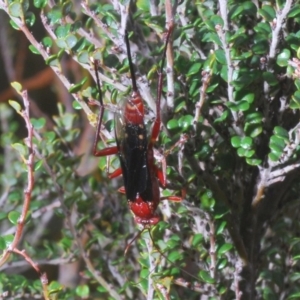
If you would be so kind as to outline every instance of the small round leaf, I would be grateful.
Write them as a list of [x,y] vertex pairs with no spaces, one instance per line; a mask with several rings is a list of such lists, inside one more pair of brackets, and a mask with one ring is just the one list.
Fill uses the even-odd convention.
[[16,2],[13,2],[9,5],[8,10],[10,15],[17,18],[21,17],[23,14],[22,4],[20,2],[14,1]]
[[277,57],[277,64],[282,67],[287,66],[288,64],[288,62],[290,58],[291,54],[289,49],[284,49]]
[[11,211],[10,213],[9,211],[8,217],[9,221],[14,225],[17,225],[21,214],[20,213],[20,212],[15,211]]
[[213,284],[215,281],[210,275],[207,271],[201,270],[199,274],[201,279],[205,282],[211,284]]
[[241,144],[242,138],[239,136],[233,136],[231,139],[231,143],[234,148],[239,148]]

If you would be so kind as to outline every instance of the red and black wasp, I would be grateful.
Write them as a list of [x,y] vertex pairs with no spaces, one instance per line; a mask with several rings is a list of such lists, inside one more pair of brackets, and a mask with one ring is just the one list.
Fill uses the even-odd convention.
[[93,148],[93,153],[96,157],[117,154],[120,160],[120,168],[114,171],[109,177],[113,178],[123,174],[124,186],[119,191],[126,194],[129,208],[134,214],[136,223],[144,225],[156,225],[160,220],[156,212],[160,199],[159,183],[164,187],[166,183],[166,178],[162,171],[155,165],[154,158],[154,145],[159,135],[161,124],[160,110],[163,79],[163,68],[165,61],[167,47],[174,25],[170,25],[165,35],[165,43],[158,81],[156,109],[156,115],[149,140],[144,121],[145,111],[144,104],[138,89],[130,49],[128,34],[126,30],[125,37],[125,41],[131,76],[132,86],[132,95],[125,101],[124,110],[120,121],[120,116],[115,116],[115,128],[116,146],[98,150],[97,145],[99,140],[104,110],[102,95],[97,68],[97,61],[95,64],[97,83],[99,92],[100,110]]

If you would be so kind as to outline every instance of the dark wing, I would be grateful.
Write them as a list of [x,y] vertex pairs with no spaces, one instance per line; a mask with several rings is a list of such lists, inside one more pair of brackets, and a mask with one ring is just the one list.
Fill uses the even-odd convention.
[[152,201],[152,188],[147,161],[147,151],[148,143],[146,131],[144,124],[135,125],[131,123],[122,125],[116,119],[116,137],[120,160],[123,176],[127,199],[134,202],[138,193],[144,201]]

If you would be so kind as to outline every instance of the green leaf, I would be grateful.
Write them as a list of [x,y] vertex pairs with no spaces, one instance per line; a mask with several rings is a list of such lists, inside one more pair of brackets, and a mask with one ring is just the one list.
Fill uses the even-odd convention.
[[254,29],[256,33],[266,36],[268,38],[272,31],[271,27],[269,23],[258,23],[258,24],[254,26]]
[[179,104],[178,103],[174,109],[174,113],[178,113],[179,112],[184,108],[186,107],[186,105],[185,101],[181,101]]
[[66,42],[65,39],[61,38],[58,38],[56,41],[56,43],[59,48],[66,49],[68,47]]
[[82,81],[77,84],[71,86],[70,90],[69,88],[69,93],[76,93],[81,90],[82,86],[86,83],[87,79],[87,77],[85,77]]
[[268,22],[272,22],[276,16],[276,13],[273,7],[269,5],[263,5],[261,9],[258,10],[258,13]]
[[294,82],[295,86],[296,86],[297,90],[300,90],[300,79],[296,79]]
[[26,12],[25,19],[26,24],[30,27],[32,27],[34,24],[36,20],[35,15],[31,12]]
[[55,281],[51,281],[48,287],[48,290],[50,295],[53,294],[57,293],[63,289],[63,287],[59,282]]
[[287,142],[289,142],[289,135],[287,130],[282,127],[278,126],[274,127],[274,134],[281,138]]
[[245,133],[246,133],[248,137],[249,136],[253,138],[254,138],[261,134],[263,130],[262,126],[258,124],[256,124],[246,123],[244,127]]
[[50,20],[50,24],[53,25],[59,23],[62,19],[63,15],[62,17],[62,12],[56,7],[57,8],[53,8],[47,15],[48,19]]
[[136,4],[137,8],[148,12],[149,10],[149,6],[150,4],[148,0],[137,0]]
[[72,105],[75,110],[81,110],[82,108],[82,107],[78,101],[74,101],[73,100]]
[[176,119],[172,119],[168,121],[167,125],[167,129],[169,130],[173,130],[178,128],[179,126],[178,121]]
[[14,235],[6,235],[1,237],[4,239],[6,246],[6,248],[10,246],[14,239]]
[[233,34],[228,38],[228,42],[231,43],[239,41],[241,39],[247,39],[247,35],[243,33],[247,32],[246,31],[246,28],[243,26],[239,28],[238,27],[237,31],[233,32],[235,33]]
[[47,0],[34,0],[33,3],[35,7],[41,9],[45,7],[47,3]]
[[25,145],[19,143],[15,143],[11,145],[13,146],[12,147],[17,150],[20,154],[21,156],[25,156],[27,152],[27,149]]
[[241,140],[240,144],[242,148],[246,149],[250,149],[253,143],[253,139],[250,137],[246,137],[248,136],[244,137]]
[[242,138],[243,137],[237,136],[233,136],[231,139],[231,143],[234,148],[239,148],[241,144]]
[[52,55],[47,58],[45,62],[47,62],[45,63],[49,65],[55,61],[57,61],[57,55],[55,54],[56,55]]
[[40,169],[43,164],[43,160],[40,160],[36,162],[34,166],[34,171],[36,171]]
[[197,152],[197,156],[199,160],[204,160],[208,159],[208,158],[211,154],[213,151],[213,150],[208,144],[204,144],[200,149],[200,150],[201,151]]
[[47,131],[49,132],[44,132],[43,137],[44,135],[44,137],[47,141],[48,143],[52,143],[54,140],[56,136],[56,134],[52,131]]
[[235,112],[239,110],[236,102],[227,102],[225,103],[226,105],[230,110]]
[[22,4],[20,2],[16,1],[13,2],[9,5],[8,10],[9,14],[14,17],[19,18],[23,16],[23,11]]
[[75,35],[71,34],[70,34],[66,37],[65,41],[67,45],[68,48],[72,49],[76,44],[77,43],[77,39]]
[[193,247],[197,247],[197,246],[201,245],[201,244],[203,240],[203,235],[198,233],[199,234],[196,234],[193,236],[192,243],[191,243]]
[[242,15],[243,15],[243,6],[241,5],[234,5],[229,12],[229,15],[228,16],[230,20],[232,20]]
[[22,109],[20,104],[18,102],[11,100],[9,100],[9,104],[16,110],[16,112],[20,113]]
[[90,59],[89,54],[87,51],[83,51],[79,53],[78,56],[78,61],[83,64],[88,64],[90,63]]
[[76,290],[76,294],[80,297],[85,298],[89,297],[90,291],[88,285],[80,285],[78,286],[77,286]]
[[229,111],[227,110],[225,110],[220,117],[214,120],[214,123],[217,124],[227,119],[229,115]]
[[65,53],[65,49],[60,49],[58,53],[57,54],[57,58],[60,59],[62,58]]
[[71,25],[69,24],[67,25],[61,25],[56,28],[55,33],[58,39],[60,38],[62,39],[66,38],[69,33],[70,33],[70,29]]
[[181,117],[178,121],[179,127],[183,128],[181,129],[183,130],[187,130],[193,123],[193,116],[189,115],[185,115]]
[[71,1],[67,1],[64,3],[63,4],[62,12],[64,16],[66,16],[72,12],[72,9],[73,5]]
[[245,1],[242,5],[242,6],[244,10],[244,14],[252,15],[253,16],[257,14],[257,8],[255,4],[251,1]]
[[223,65],[226,65],[227,63],[225,54],[224,50],[219,49],[215,51],[216,58],[219,63]]
[[0,250],[5,250],[6,246],[6,244],[4,238],[3,239],[0,235]]
[[253,45],[252,49],[253,53],[254,53],[258,55],[263,55],[267,53],[268,52],[268,48],[269,46],[267,41],[266,40],[263,40],[259,41]]
[[195,74],[199,74],[200,72],[200,71],[202,64],[198,62],[199,63],[193,63],[189,70],[188,71],[186,75],[188,77]]
[[216,235],[219,235],[223,233],[227,224],[227,222],[226,221],[222,221],[220,225],[219,226],[216,231]]
[[11,85],[20,95],[22,92],[22,85],[18,82],[12,82]]
[[274,74],[275,73],[268,72],[264,72],[263,75],[264,80],[268,82],[267,83],[271,86],[274,86],[278,84],[278,81]]
[[220,74],[221,78],[226,82],[228,82],[228,67],[225,65],[223,65],[221,69]]
[[226,253],[232,249],[233,247],[233,245],[228,243],[223,244],[217,251],[219,255],[225,254]]
[[279,159],[281,155],[280,155],[277,153],[272,152],[268,154],[269,159],[272,161],[277,162]]
[[276,155],[281,156],[283,152],[283,149],[277,145],[275,144],[270,144],[269,146],[273,154],[274,153]]
[[257,166],[261,164],[262,162],[262,160],[253,158],[246,158],[247,165],[248,164],[253,166]]
[[237,5],[233,6],[230,12],[229,13],[229,19],[232,20],[236,18],[241,17],[247,15],[255,15],[257,11],[257,9],[255,5],[250,1],[246,1],[243,3],[238,3]]
[[202,195],[201,196],[201,203],[203,206],[204,207],[208,209],[212,209],[215,205],[215,199],[213,197],[212,192],[208,190],[209,191],[207,191]]
[[[75,33],[76,32],[81,28],[83,27],[83,25],[81,21],[80,20],[76,20],[71,26],[71,31]],[[86,44],[86,40],[84,37],[80,39],[84,45]],[[83,50],[83,48],[79,49],[77,50]]]
[[217,269],[220,270],[224,269],[228,264],[228,260],[225,258],[221,260],[220,259],[217,265]]
[[207,271],[201,270],[199,274],[200,278],[205,282],[211,284],[215,283],[215,281],[210,275]]
[[250,104],[252,104],[254,101],[255,97],[254,93],[250,93],[244,96],[243,97],[241,100],[246,101]]
[[168,256],[168,260],[175,263],[176,262],[180,261],[180,259],[181,261],[183,257],[182,253],[181,253],[178,251],[172,251]]
[[243,101],[239,101],[236,105],[236,109],[239,111],[245,111],[249,110],[250,106],[250,105],[247,101],[241,100]]
[[42,44],[47,48],[48,48],[52,47],[53,43],[51,38],[49,37],[44,37],[42,40]]
[[288,300],[295,299],[297,299],[295,300],[300,299],[300,292],[295,291],[291,293],[287,299]]
[[14,225],[17,225],[21,214],[20,213],[20,212],[15,211],[11,211],[10,213],[9,211],[8,217],[9,221]]
[[18,27],[20,26],[16,24],[18,23],[16,23],[12,20],[9,21],[11,26],[12,26],[13,29],[17,30],[21,29]]
[[237,152],[238,156],[243,157],[249,158],[253,156],[255,153],[255,151],[253,150],[246,149],[242,148],[238,148]]
[[46,122],[45,118],[41,118],[37,119],[32,118],[31,120],[30,118],[31,123],[36,130],[40,130],[41,129],[45,126]]
[[292,5],[292,7],[288,14],[288,18],[292,18],[299,17],[300,15],[300,5],[298,3],[294,3],[296,4]]
[[291,98],[291,102],[289,104],[290,108],[293,109],[300,109],[300,92],[298,89]]
[[285,148],[286,144],[284,140],[278,136],[277,135],[273,135],[272,137],[271,135],[270,142],[270,143],[276,145],[282,149],[283,150]]
[[40,54],[40,53],[33,45],[29,45],[29,48],[32,53],[36,54]]
[[262,113],[260,112],[253,112],[255,113],[251,113],[247,115],[245,120],[246,120],[247,123],[252,124],[261,124],[263,117]]
[[288,62],[291,56],[290,50],[289,49],[285,49],[277,56],[277,60],[276,61],[279,66],[284,67],[288,65]]

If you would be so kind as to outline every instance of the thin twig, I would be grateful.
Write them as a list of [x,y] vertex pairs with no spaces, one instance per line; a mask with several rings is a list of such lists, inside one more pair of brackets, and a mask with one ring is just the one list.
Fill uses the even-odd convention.
[[[219,0],[220,10],[221,16],[224,23],[223,29],[220,24],[216,26],[216,31],[221,41],[223,49],[224,50],[226,59],[228,71],[227,72],[228,82],[227,86],[228,94],[228,101],[231,102],[235,102],[234,97],[234,88],[232,84],[234,67],[233,68],[233,63],[231,58],[230,47],[226,40],[226,33],[229,29],[228,28],[227,1],[225,0]],[[231,111],[234,120],[233,124],[233,128],[236,133],[241,136],[245,135],[244,134],[243,129],[241,126],[236,125],[238,121],[238,116],[237,112],[233,111]]]
[[[167,104],[168,110],[172,111],[174,106],[175,89],[174,80],[174,60],[172,42],[172,37],[170,37],[167,47],[166,56],[167,64],[166,68],[167,88]],[[168,30],[172,30],[174,26],[174,19],[172,5],[170,0],[166,0],[165,2],[166,20],[166,26]]]
[[[154,283],[151,274],[155,269],[156,267],[153,263],[152,253],[153,251],[153,246],[151,240],[151,238],[149,237],[144,239],[145,242],[147,247],[149,260],[149,269],[151,272],[149,270],[148,280],[148,287],[147,300],[151,300],[153,299],[154,291],[154,286],[153,288]],[[150,233],[148,234],[150,235]]]
[[25,161],[27,166],[27,186],[24,192],[24,200],[20,217],[19,217],[15,235],[13,241],[9,246],[4,252],[0,260],[0,267],[8,260],[11,251],[12,251],[17,247],[22,235],[26,218],[29,208],[31,199],[31,195],[34,185],[33,167],[34,163],[34,155],[32,139],[33,137],[33,127],[30,121],[29,112],[29,106],[30,106],[27,95],[27,91],[23,91],[22,96],[24,104],[24,111],[19,112],[25,121],[28,132],[28,137],[24,140],[29,152],[28,159]]
[[194,129],[195,133],[197,129],[197,124],[199,120],[202,108],[206,98],[206,91],[209,85],[209,83],[213,73],[212,70],[208,71],[206,71],[206,70],[201,73],[202,77],[201,82],[202,80],[202,85],[200,88],[200,96],[199,100],[196,104],[195,109],[195,116],[193,122]]
[[46,300],[50,299],[48,293],[48,279],[46,273],[42,273],[38,265],[26,254],[25,250],[23,250],[21,251],[15,248],[11,251],[11,252],[15,253],[23,257],[31,266],[35,271],[39,274],[41,283],[43,288],[43,292],[44,298]]

